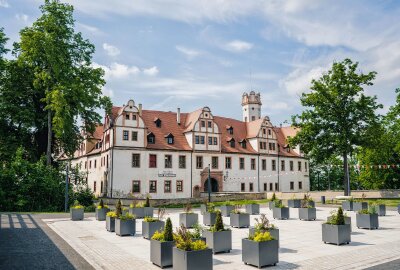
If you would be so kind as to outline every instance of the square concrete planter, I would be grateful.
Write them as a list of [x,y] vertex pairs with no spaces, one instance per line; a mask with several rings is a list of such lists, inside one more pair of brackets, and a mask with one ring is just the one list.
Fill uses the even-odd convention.
[[144,207],[144,216],[147,217],[153,217],[154,213],[154,208],[152,207]]
[[276,265],[279,261],[279,248],[277,240],[272,240],[268,241],[260,242],[253,241],[245,238],[246,239],[242,239],[242,260],[245,264],[249,264],[255,266],[259,268],[270,265]]
[[247,213],[251,215],[256,215],[260,213],[260,205],[258,204],[247,204],[245,207],[246,214]]
[[183,224],[186,228],[191,228],[196,224],[198,223],[198,214],[196,213],[180,213],[179,216],[179,225]]
[[[272,237],[276,240],[278,240],[278,247],[279,245],[279,229],[277,228],[272,228],[268,230],[268,231]],[[250,227],[249,230],[249,235],[254,235],[256,231],[257,230],[253,227]]]
[[85,219],[84,218],[84,209],[82,208],[70,208],[70,214],[71,220],[76,221]]
[[152,263],[162,268],[169,266],[172,266],[173,262],[172,254],[172,250],[175,244],[175,242],[173,241],[169,241],[163,242],[155,240],[151,240],[150,245],[150,259]]
[[203,235],[206,239],[206,244],[207,242],[208,247],[212,249],[214,254],[216,253],[223,252],[229,252],[232,248],[232,231],[229,230],[216,232],[212,232],[208,230],[204,230],[206,231],[203,231]]
[[203,224],[206,225],[211,226],[215,224],[216,217],[216,213],[214,213],[206,212],[205,214],[204,212],[203,219]]
[[229,217],[231,213],[232,210],[234,210],[234,206],[230,205],[224,205],[217,208],[221,211],[221,215],[225,217]]
[[292,199],[288,200],[288,207],[291,208],[300,208],[301,206],[301,200],[299,199]]
[[[349,217],[345,216],[344,218],[345,224],[351,225],[350,226],[350,231],[352,231],[351,224],[351,217]],[[327,221],[329,222],[331,217],[329,216],[328,215]]]
[[342,209],[346,211],[353,211],[353,201],[343,201],[342,204]]
[[164,228],[164,221],[163,221],[157,220],[159,221],[149,222],[142,221],[142,236],[146,239],[151,239],[151,238],[156,231],[157,231],[161,232]]
[[329,243],[338,245],[345,244],[349,244],[351,241],[351,233],[350,226],[349,224],[341,225],[322,224],[322,239],[324,243]]
[[210,249],[192,251],[188,251],[177,249],[179,248],[173,247],[173,269],[180,270],[213,270],[213,259],[212,250]]
[[135,219],[131,220],[122,220],[117,218],[115,221],[115,229],[116,235],[123,236],[131,235],[135,235],[136,229],[136,221]]
[[135,216],[137,220],[138,219],[141,219],[145,217],[144,212],[144,208],[142,207],[135,207],[133,208],[129,208],[129,213]]
[[238,214],[234,213],[231,213],[230,218],[230,226],[233,227],[240,228],[249,227],[250,225],[250,214],[246,213],[242,213]]
[[357,212],[361,210],[367,210],[368,208],[368,203],[366,202],[354,202],[353,205],[353,211]]
[[276,219],[289,219],[289,209],[288,207],[278,208],[274,207],[276,208],[273,208],[273,218]]
[[310,221],[311,220],[316,220],[316,208],[299,208],[299,219],[302,220]]
[[116,231],[115,230],[115,218],[114,218],[107,216],[106,217],[106,227],[107,231],[112,232]]
[[98,209],[96,207],[95,217],[96,215],[96,220],[101,221],[107,220],[106,219],[106,215],[109,211],[109,209],[108,208],[104,208]]
[[275,202],[274,201],[270,201],[269,203],[268,201],[268,206],[271,211],[275,206]]
[[377,212],[379,216],[385,216],[386,214],[386,205],[382,204],[381,204],[377,206]]
[[207,205],[203,204],[201,205],[200,206],[201,214],[204,215],[204,213],[208,212],[207,211]]
[[361,214],[357,213],[356,216],[356,225],[358,228],[373,229],[378,229],[379,227],[379,225],[378,214]]

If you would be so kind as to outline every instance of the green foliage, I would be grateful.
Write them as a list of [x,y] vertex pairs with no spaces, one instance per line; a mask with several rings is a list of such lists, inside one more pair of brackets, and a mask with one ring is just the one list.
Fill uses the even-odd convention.
[[164,230],[164,240],[167,241],[173,241],[173,236],[172,223],[170,218],[167,218]]
[[225,230],[222,218],[221,212],[219,211],[217,211],[216,215],[216,219],[215,224],[211,227],[211,231],[216,232],[220,231],[224,231]]
[[244,213],[241,209],[242,206],[240,205],[235,205],[233,210],[230,212],[236,214],[240,214]]
[[176,246],[177,248],[182,250],[189,251],[203,250],[207,248],[207,246],[204,241],[198,240],[194,242],[192,240],[192,235],[187,229],[187,228],[182,225],[178,228],[175,238],[176,242]]
[[99,205],[101,210],[101,208],[104,208],[104,203],[102,199],[100,199]]
[[257,232],[253,235],[249,235],[249,240],[251,240],[257,242],[264,242],[274,240],[274,239],[267,230],[263,232]]
[[151,238],[153,240],[164,242],[165,241],[164,238],[164,234],[163,230],[162,232],[160,232],[157,230],[153,235]]
[[256,223],[255,224],[255,231],[263,232],[272,229],[276,227],[272,224],[270,222],[267,217],[263,212],[260,216],[260,218],[255,218]]
[[193,225],[193,229],[194,229],[192,233],[191,231],[192,238],[196,239],[201,237],[202,232],[204,229],[202,225],[198,223],[197,223]]
[[106,215],[112,218],[117,218],[117,215],[115,211],[109,211]]
[[292,146],[301,145],[302,149],[310,158],[323,164],[331,158],[339,156],[343,157],[344,168],[347,170],[347,159],[349,154],[354,152],[357,147],[366,145],[370,142],[370,138],[367,133],[370,127],[375,126],[379,119],[375,111],[383,106],[378,104],[375,97],[365,96],[363,86],[371,86],[377,72],[371,72],[367,74],[357,73],[358,67],[358,63],[353,63],[349,58],[343,61],[333,63],[332,69],[325,73],[317,80],[312,80],[311,92],[307,93],[303,93],[300,100],[302,105],[306,108],[301,115],[292,116],[293,124],[298,130],[296,136],[289,141]]
[[377,210],[375,205],[370,205],[368,209],[363,209],[358,211],[359,214],[377,214]]
[[117,214],[117,218],[123,221],[129,220],[133,220],[137,217],[136,216],[128,213],[125,213],[123,216],[122,214],[118,216]]
[[275,208],[285,208],[286,207],[282,202],[281,200],[276,200],[274,204]]
[[191,246],[191,250],[195,251],[199,250],[203,250],[207,248],[207,246],[205,242],[201,240],[196,240],[198,241],[192,242]]
[[118,199],[118,201],[116,205],[116,213],[117,217],[121,216],[122,214],[122,204],[120,199]]
[[345,225],[345,222],[344,217],[343,210],[340,206],[337,211],[338,212],[333,211],[331,214],[331,215],[326,223],[328,224],[335,225]]
[[275,192],[274,192],[271,198],[271,201],[275,201],[277,199],[276,196]]
[[146,200],[144,206],[145,207],[150,207],[150,199],[148,195],[146,196]]
[[71,208],[77,209],[81,209],[85,207],[81,205],[78,200],[75,200]]
[[155,222],[159,220],[158,218],[146,216],[145,218],[144,216],[144,222]]
[[192,207],[191,203],[188,203],[184,206],[183,211],[186,213],[192,213]]

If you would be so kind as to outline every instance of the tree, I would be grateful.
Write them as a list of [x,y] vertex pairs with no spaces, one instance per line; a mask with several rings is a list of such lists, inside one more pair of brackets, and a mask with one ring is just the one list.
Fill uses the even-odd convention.
[[293,125],[300,129],[295,137],[290,140],[291,145],[301,145],[301,148],[308,157],[323,163],[330,158],[340,156],[343,158],[345,196],[350,194],[350,183],[348,165],[348,157],[354,154],[355,149],[360,146],[367,144],[369,138],[366,135],[367,130],[378,122],[379,118],[375,113],[378,108],[382,108],[382,105],[378,104],[375,97],[365,96],[363,87],[372,85],[372,82],[376,75],[376,72],[370,72],[366,74],[357,71],[358,63],[353,63],[349,58],[343,61],[333,63],[331,70],[324,74],[317,80],[312,80],[311,85],[311,91],[308,93],[303,93],[300,99],[302,105],[306,108],[301,115],[295,115],[292,117]]
[[120,217],[122,214],[122,204],[120,199],[119,199],[116,206],[116,213],[117,217]]
[[164,230],[164,241],[172,241],[174,240],[173,237],[172,223],[170,218],[167,218]]
[[53,152],[62,151],[70,156],[74,153],[82,139],[79,122],[82,121],[82,131],[89,134],[94,132],[96,124],[100,123],[101,117],[96,111],[97,108],[105,108],[108,112],[112,106],[108,97],[103,97],[101,89],[105,82],[103,78],[104,72],[101,68],[93,68],[91,60],[95,49],[91,43],[82,37],[81,33],[76,33],[74,29],[73,9],[71,5],[61,3],[57,0],[47,0],[40,8],[42,14],[32,26],[20,30],[21,41],[14,45],[14,52],[20,65],[27,67],[32,71],[33,79],[32,83],[34,90],[42,97],[41,101],[47,116],[47,123],[42,123],[41,127],[47,129],[46,153],[47,159],[47,165],[51,163]]
[[224,229],[224,227],[221,213],[222,212],[218,211],[216,213],[216,220],[214,226],[214,231],[223,231]]

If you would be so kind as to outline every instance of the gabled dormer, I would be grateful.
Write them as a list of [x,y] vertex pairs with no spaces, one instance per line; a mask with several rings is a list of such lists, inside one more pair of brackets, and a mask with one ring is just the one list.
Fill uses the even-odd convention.
[[239,142],[242,148],[245,149],[247,148],[247,144],[246,139],[241,139]]
[[156,117],[154,120],[154,122],[156,126],[156,127],[161,128],[161,126],[162,122],[160,118]]
[[155,144],[155,140],[156,140],[155,136],[153,132],[149,132],[147,135],[147,143],[150,144]]
[[227,143],[228,142],[230,147],[235,148],[235,139],[231,137],[228,137],[227,139]]
[[170,145],[174,144],[174,137],[172,133],[167,133],[169,134],[165,135],[165,137],[167,144],[171,144]]

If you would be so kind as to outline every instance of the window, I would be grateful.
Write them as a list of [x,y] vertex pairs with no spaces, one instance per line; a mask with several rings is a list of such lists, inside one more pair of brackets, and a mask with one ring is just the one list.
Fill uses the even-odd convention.
[[246,149],[247,147],[246,141],[244,140],[242,140],[241,144],[242,148]]
[[225,160],[225,168],[227,169],[231,169],[231,157],[226,157]]
[[165,168],[172,168],[172,155],[165,155]]
[[156,168],[157,166],[157,155],[153,154],[150,154],[149,157],[149,168]]
[[259,142],[259,148],[262,149],[263,149],[263,143],[261,142]]
[[150,180],[149,187],[149,193],[157,193],[157,181],[155,180]]
[[157,117],[155,121],[154,121],[156,125],[156,127],[160,128],[161,126],[161,120],[158,118]]
[[140,166],[140,154],[132,154],[132,167],[137,168],[141,167]]
[[267,183],[264,183],[263,185],[264,191],[267,191]]
[[267,147],[266,144],[267,146],[266,142],[263,142],[263,149],[265,149],[266,151]]
[[166,137],[166,142],[169,144],[173,144],[174,142],[174,137],[173,136],[170,136]]
[[208,128],[212,128],[212,122],[210,121],[208,121]]
[[255,170],[256,168],[256,159],[252,158],[251,161],[251,170]]
[[268,135],[271,135],[271,129],[268,129]]
[[213,137],[208,137],[208,144],[211,145],[213,144]]
[[276,160],[272,160],[272,171],[276,171]]
[[165,180],[164,183],[164,193],[171,193],[171,181],[169,180]]
[[128,114],[125,115],[127,121],[128,120],[130,119],[130,115]]
[[200,136],[200,144],[205,144],[205,137],[204,136]]
[[132,131],[131,136],[132,134],[131,140],[133,141],[137,141],[138,139],[138,132],[134,131]]
[[300,165],[302,165],[301,161],[298,161],[298,171],[301,171],[302,170],[302,166]]
[[196,168],[198,169],[202,169],[203,167],[203,157],[201,156],[197,156],[196,159]]
[[300,190],[304,187],[302,187],[302,182],[300,180],[298,183],[298,187]]
[[179,156],[179,168],[183,169],[186,168],[186,156]]
[[245,190],[245,183],[241,183],[241,192],[244,192]]
[[245,168],[245,163],[244,158],[239,158],[239,169],[244,170]]
[[230,143],[230,147],[234,148],[235,146],[235,140],[233,139],[231,139],[229,143]]
[[125,141],[129,140],[129,131],[125,130],[123,130],[123,140]]
[[227,130],[229,134],[233,134],[233,128],[232,127],[228,127]]
[[101,181],[100,186],[100,193],[103,193],[103,181]]
[[87,169],[87,161],[85,161],[85,169]]
[[132,193],[140,193],[140,181],[138,180],[133,180],[132,183]]
[[106,160],[106,168],[110,167],[109,166],[109,157],[107,153]]
[[252,192],[253,192],[253,183],[249,183],[249,191]]
[[132,116],[132,120],[136,120],[136,114],[133,114]]
[[263,133],[265,136],[266,132],[266,129],[264,127],[263,129]]
[[264,170],[264,172],[267,168],[267,164],[266,159],[262,159],[262,170]]
[[305,162],[304,167],[304,171],[307,172],[307,162]]
[[89,161],[89,169],[91,169],[92,161]]
[[[252,116],[252,121],[255,121],[255,116]],[[254,109],[254,108],[253,107],[253,109]]]
[[294,190],[294,182],[290,182],[290,190]]
[[293,161],[290,161],[290,171],[293,171],[294,169],[294,165]]
[[278,191],[279,191],[278,183],[275,183],[275,190]]
[[214,157],[216,156],[212,157],[212,168],[214,169],[218,169],[218,157]]
[[270,183],[269,186],[270,191],[273,191],[273,183]]
[[205,127],[205,121],[201,121],[201,127]]
[[176,191],[179,192],[183,192],[183,181],[181,180],[177,180],[176,183]]
[[195,138],[195,144],[200,144],[200,140],[199,136],[196,135]]
[[285,171],[285,160],[281,160],[281,171]]
[[155,144],[155,137],[153,133],[150,133],[147,137],[147,142],[150,144]]
[[94,168],[98,167],[97,166],[97,160],[95,158],[94,163]]
[[94,183],[93,191],[96,192],[97,186],[97,184],[95,180]]

